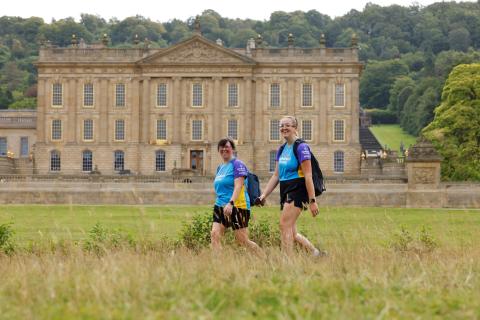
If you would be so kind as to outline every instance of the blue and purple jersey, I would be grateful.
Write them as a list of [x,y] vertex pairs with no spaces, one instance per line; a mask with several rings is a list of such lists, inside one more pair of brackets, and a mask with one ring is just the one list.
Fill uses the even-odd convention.
[[305,143],[299,143],[297,150],[297,157],[295,157],[293,148],[294,144],[286,144],[281,154],[280,153],[280,147],[278,151],[277,150],[276,161],[278,161],[279,179],[281,181],[285,181],[304,177],[302,170],[297,158],[299,159],[300,163],[306,160],[311,160],[311,155],[309,146]]
[[240,177],[244,177],[245,181],[239,195],[234,204],[236,208],[250,209],[250,202],[247,190],[247,182],[248,169],[242,161],[234,159],[226,163],[222,164],[218,167],[214,182],[214,186],[216,194],[216,200],[215,205],[222,207],[226,205],[230,200],[234,190],[234,179]]

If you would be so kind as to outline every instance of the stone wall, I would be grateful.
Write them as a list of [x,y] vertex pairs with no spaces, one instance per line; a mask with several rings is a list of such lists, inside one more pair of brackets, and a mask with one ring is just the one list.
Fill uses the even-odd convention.
[[[19,182],[0,180],[0,204],[119,204],[171,205],[175,204],[196,205],[208,205],[213,204],[215,196],[211,182],[178,183],[170,182],[143,183],[133,182],[68,182],[59,180]],[[327,186],[327,190],[319,199],[320,206],[403,207],[448,208],[480,208],[480,184],[461,184],[443,183],[436,189],[410,190],[407,183],[390,182],[382,183],[344,183],[331,181]],[[269,205],[278,205],[279,194],[278,189],[269,197]]]

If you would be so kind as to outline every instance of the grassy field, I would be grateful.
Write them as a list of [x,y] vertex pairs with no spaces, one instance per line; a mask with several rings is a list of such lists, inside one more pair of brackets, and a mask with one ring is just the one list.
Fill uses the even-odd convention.
[[385,147],[385,145],[392,150],[399,151],[401,142],[403,142],[405,149],[412,145],[416,143],[416,137],[413,136],[407,133],[398,125],[374,125],[370,127],[372,132],[383,147]]
[[[480,278],[480,227],[480,211],[376,208],[323,208],[320,216],[314,219],[307,214],[301,216],[299,225],[313,241],[330,252],[327,258],[315,259],[302,252],[287,258],[275,247],[265,248],[266,257],[257,258],[234,246],[227,246],[222,255],[214,255],[207,248],[196,253],[181,246],[162,245],[165,238],[177,241],[183,224],[196,214],[210,212],[210,207],[70,206],[1,206],[0,211],[0,224],[11,223],[16,251],[13,255],[0,254],[0,311],[4,319],[46,318],[51,319],[95,318],[108,319],[253,319],[329,319],[480,318]],[[86,250],[84,244],[97,223],[107,228],[126,232],[134,239],[148,242],[148,247],[119,246],[105,249],[101,254]],[[279,213],[277,208],[254,209],[255,221],[266,220],[276,225]]]

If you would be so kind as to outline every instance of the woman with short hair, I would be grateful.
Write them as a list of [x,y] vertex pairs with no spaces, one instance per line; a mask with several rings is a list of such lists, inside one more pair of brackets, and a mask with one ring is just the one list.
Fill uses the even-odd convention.
[[287,254],[291,254],[293,247],[295,241],[305,248],[315,256],[323,255],[326,253],[319,250],[305,237],[297,232],[296,222],[302,211],[309,208],[313,217],[317,216],[319,210],[316,201],[312,173],[310,148],[307,143],[302,142],[298,145],[295,156],[294,144],[298,137],[297,128],[298,124],[296,118],[292,116],[285,116],[280,120],[279,129],[282,136],[286,142],[278,149],[276,157],[276,165],[275,170],[264,191],[257,201],[264,203],[265,200],[280,182],[280,201],[282,213],[280,219],[280,227],[282,248]]
[[248,225],[250,217],[250,201],[247,189],[247,180],[248,170],[244,163],[234,156],[235,146],[234,141],[229,138],[225,138],[218,141],[217,149],[223,161],[223,162],[217,169],[214,184],[216,199],[213,212],[213,223],[211,233],[211,244],[213,249],[217,250],[221,248],[221,240],[227,227],[232,227],[237,242],[241,245],[257,253],[261,252],[260,247],[248,238]]

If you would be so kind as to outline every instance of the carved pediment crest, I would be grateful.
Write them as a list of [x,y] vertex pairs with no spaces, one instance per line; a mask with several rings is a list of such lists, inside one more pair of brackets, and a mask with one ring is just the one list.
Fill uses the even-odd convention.
[[194,36],[193,38],[178,44],[168,49],[145,58],[140,61],[140,63],[157,64],[169,63],[192,64],[216,64],[220,63],[231,64],[251,64],[255,62],[252,59],[220,46],[207,40],[200,36]]

